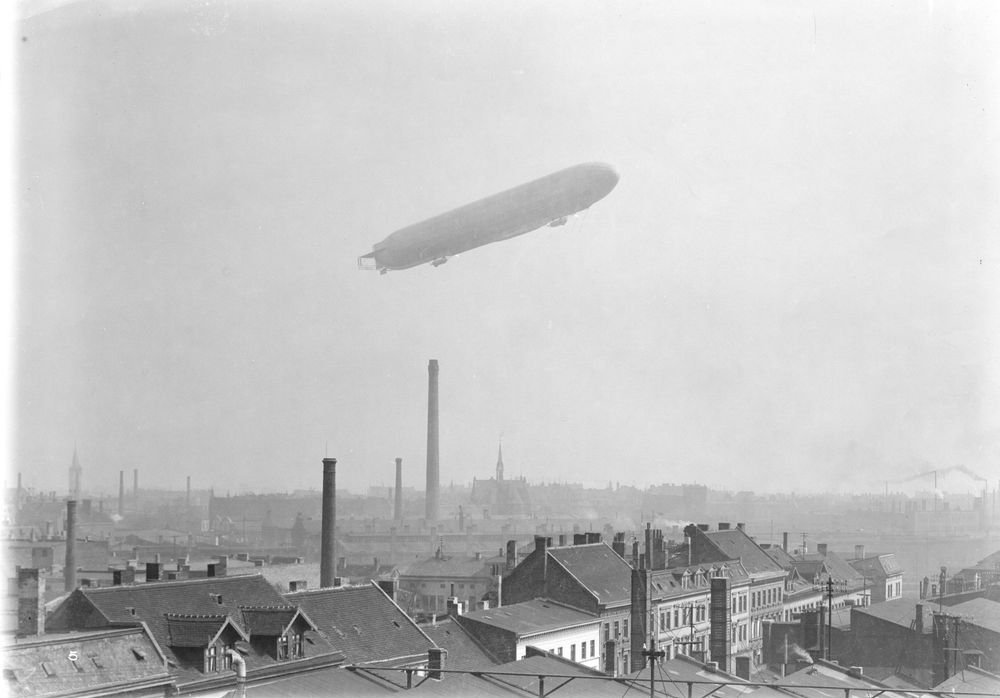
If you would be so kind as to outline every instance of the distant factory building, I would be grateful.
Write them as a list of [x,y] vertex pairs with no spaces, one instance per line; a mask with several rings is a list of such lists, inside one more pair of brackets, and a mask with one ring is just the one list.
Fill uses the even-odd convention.
[[529,487],[523,476],[514,480],[504,479],[504,468],[501,442],[499,446],[495,474],[493,478],[481,480],[474,478],[470,498],[470,503],[482,507],[492,515],[507,516],[529,516],[532,511]]

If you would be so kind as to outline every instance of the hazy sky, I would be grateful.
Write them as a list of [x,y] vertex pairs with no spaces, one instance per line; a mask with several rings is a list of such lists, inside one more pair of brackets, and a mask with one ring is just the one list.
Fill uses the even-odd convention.
[[[609,2],[129,2],[23,3],[14,48],[18,73],[16,327],[11,461],[29,486],[62,490],[76,443],[87,488],[116,492],[118,470],[140,467],[142,485],[244,490],[319,487],[323,453],[339,457],[338,485],[392,484],[394,456],[404,457],[405,484],[423,488],[428,358],[440,360],[442,482],[490,476],[502,432],[507,473],[545,481],[649,483],[695,481],[732,488],[813,490],[873,487],[935,467],[962,464],[991,478],[1000,477],[1000,50],[1000,7],[995,3]],[[380,275],[356,270],[356,258],[395,229],[566,166],[587,161],[608,161],[622,177],[613,193],[568,224],[462,254],[447,264]]]

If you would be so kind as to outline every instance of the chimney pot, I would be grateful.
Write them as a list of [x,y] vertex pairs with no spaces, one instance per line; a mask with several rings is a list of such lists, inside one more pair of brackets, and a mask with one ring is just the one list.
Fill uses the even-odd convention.
[[729,530],[731,525],[727,522],[719,522],[718,526],[718,530],[721,531]]
[[442,678],[442,674],[441,670],[444,668],[445,650],[442,648],[433,647],[428,649],[428,678],[434,680],[440,681]]

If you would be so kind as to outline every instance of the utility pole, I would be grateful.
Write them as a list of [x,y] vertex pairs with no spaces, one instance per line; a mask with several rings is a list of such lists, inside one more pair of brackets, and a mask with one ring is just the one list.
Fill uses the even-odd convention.
[[655,694],[655,678],[654,674],[655,660],[663,658],[666,653],[662,650],[656,650],[656,647],[653,633],[651,629],[649,637],[649,649],[642,652],[642,656],[646,658],[649,667],[650,677],[650,698],[654,698]]
[[833,589],[834,583],[832,577],[828,577],[827,585],[828,605],[827,641],[826,646],[826,659],[829,661],[831,657],[832,635],[832,611]]

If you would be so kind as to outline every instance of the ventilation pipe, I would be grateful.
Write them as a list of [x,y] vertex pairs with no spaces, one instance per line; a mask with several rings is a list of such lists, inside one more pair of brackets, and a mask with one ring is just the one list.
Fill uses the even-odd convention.
[[236,670],[237,680],[237,697],[242,698],[246,695],[246,664],[245,660],[241,654],[232,648],[226,649],[225,654],[231,658]]

